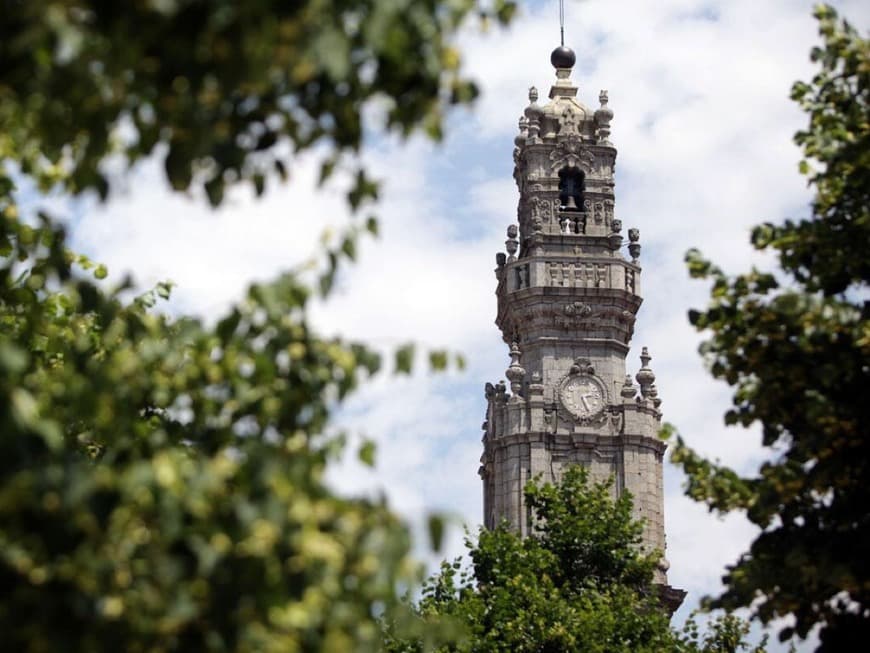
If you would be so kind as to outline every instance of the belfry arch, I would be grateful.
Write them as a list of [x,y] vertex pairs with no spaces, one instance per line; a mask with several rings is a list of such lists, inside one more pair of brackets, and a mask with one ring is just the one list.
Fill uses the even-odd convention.
[[564,167],[559,172],[559,193],[560,209],[567,211],[582,211],[584,205],[585,173],[577,167]]

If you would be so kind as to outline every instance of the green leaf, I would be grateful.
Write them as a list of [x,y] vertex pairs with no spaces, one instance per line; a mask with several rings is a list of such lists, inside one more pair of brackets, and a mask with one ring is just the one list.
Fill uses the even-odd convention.
[[446,524],[443,516],[438,514],[430,514],[428,517],[427,524],[431,548],[435,552],[439,552],[442,547]]
[[212,207],[217,207],[222,203],[224,195],[225,187],[224,181],[222,177],[216,176],[207,181],[204,186],[207,196],[209,202]]
[[444,350],[433,350],[429,352],[430,368],[434,371],[442,371],[446,369],[448,361],[448,353]]
[[348,235],[343,240],[341,248],[343,253],[347,256],[349,260],[354,261],[356,260],[356,241],[354,235]]
[[172,288],[175,284],[173,282],[165,281],[157,284],[155,288],[157,296],[167,301],[170,297]]
[[379,227],[377,218],[374,216],[369,216],[366,221],[366,230],[371,234],[376,237],[379,235]]
[[265,189],[265,176],[260,173],[254,175],[253,180],[256,196],[258,197],[262,195]]
[[332,175],[338,162],[336,158],[330,158],[321,163],[318,181],[318,186],[322,186]]
[[365,465],[373,468],[375,464],[376,444],[373,440],[365,440],[358,450],[358,459]]
[[289,177],[288,172],[286,165],[283,161],[279,159],[275,159],[273,164],[276,171],[279,177],[283,181],[287,181],[288,177]]
[[241,321],[241,314],[239,310],[234,308],[228,316],[219,321],[216,327],[216,332],[223,343],[229,342],[233,336]]
[[412,370],[415,350],[415,346],[413,343],[409,343],[398,348],[395,352],[395,372],[398,374],[410,374]]

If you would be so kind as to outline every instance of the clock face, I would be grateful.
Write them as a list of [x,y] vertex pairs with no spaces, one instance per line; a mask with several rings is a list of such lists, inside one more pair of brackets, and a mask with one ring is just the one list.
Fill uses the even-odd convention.
[[561,400],[566,409],[577,418],[589,418],[601,412],[605,405],[605,398],[603,389],[597,381],[589,377],[581,377],[576,376],[568,378],[563,384],[560,393]]

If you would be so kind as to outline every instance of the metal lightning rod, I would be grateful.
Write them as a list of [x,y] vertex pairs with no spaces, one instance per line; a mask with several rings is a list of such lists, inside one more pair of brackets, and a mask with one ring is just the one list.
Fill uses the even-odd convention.
[[565,41],[564,43],[564,0],[560,0],[559,4],[560,14],[560,38],[561,44],[564,48]]

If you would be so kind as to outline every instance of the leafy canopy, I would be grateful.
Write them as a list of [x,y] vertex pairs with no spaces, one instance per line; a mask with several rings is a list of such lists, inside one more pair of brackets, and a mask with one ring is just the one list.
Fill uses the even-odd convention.
[[437,625],[440,638],[435,638],[431,630],[413,639],[387,631],[387,650],[396,653],[415,653],[433,645],[438,652],[509,653],[624,652],[725,653],[750,650],[744,639],[748,631],[744,621],[729,615],[716,621],[710,631],[702,635],[693,621],[683,633],[672,630],[652,577],[661,552],[644,553],[640,550],[642,525],[631,517],[632,499],[626,492],[614,501],[612,482],[590,483],[584,467],[568,467],[559,485],[528,483],[525,496],[535,518],[533,532],[524,539],[504,524],[491,531],[480,529],[476,543],[467,539],[471,568],[465,570],[460,560],[442,564],[440,573],[428,581],[416,609],[420,623]]
[[[456,37],[470,17],[507,24],[514,12],[514,2],[465,0],[311,0],[288,2],[277,0],[147,0],[120,3],[97,0],[9,0],[0,23],[0,157],[11,157],[46,186],[58,182],[74,193],[95,188],[104,197],[110,189],[104,165],[112,155],[129,165],[158,150],[164,158],[166,176],[174,189],[203,188],[212,204],[220,204],[226,187],[240,181],[249,182],[261,194],[270,175],[286,176],[294,155],[319,145],[324,178],[347,155],[361,150],[367,117],[374,117],[373,126],[406,135],[419,128],[435,139],[440,137],[445,106],[470,102],[478,94],[474,83],[462,75]],[[377,194],[377,187],[357,164],[356,180],[347,196],[354,207]]]
[[61,232],[47,224],[34,229],[10,217],[15,205],[6,203],[0,233],[0,465],[0,623],[5,645],[15,650],[242,651],[376,650],[379,638],[376,612],[394,607],[398,583],[412,580],[407,530],[383,503],[338,497],[323,482],[324,469],[340,448],[340,440],[327,429],[331,407],[379,367],[380,358],[363,346],[318,338],[306,324],[305,307],[310,291],[291,276],[251,288],[247,298],[212,329],[188,318],[172,322],[147,310],[167,289],[162,286],[127,303],[71,268]]
[[724,417],[727,424],[762,424],[763,446],[771,448],[771,460],[747,477],[703,458],[678,439],[672,458],[688,474],[687,494],[718,512],[743,510],[762,531],[725,577],[726,591],[711,602],[716,607],[751,606],[762,622],[789,615],[796,620],[779,637],[806,636],[816,624],[821,627],[819,651],[839,651],[870,637],[870,567],[865,551],[870,550],[870,455],[868,387],[870,383],[870,183],[870,42],[826,5],[815,9],[823,44],[810,53],[820,70],[810,82],[796,82],[791,95],[809,115],[809,125],[794,137],[805,153],[799,168],[815,191],[809,218],[756,226],[751,237],[754,247],[777,254],[780,270],[776,275],[755,270],[730,278],[694,250],[686,256],[692,276],[713,281],[709,308],[690,312],[690,322],[710,336],[700,349],[714,375],[735,387],[733,406]]

